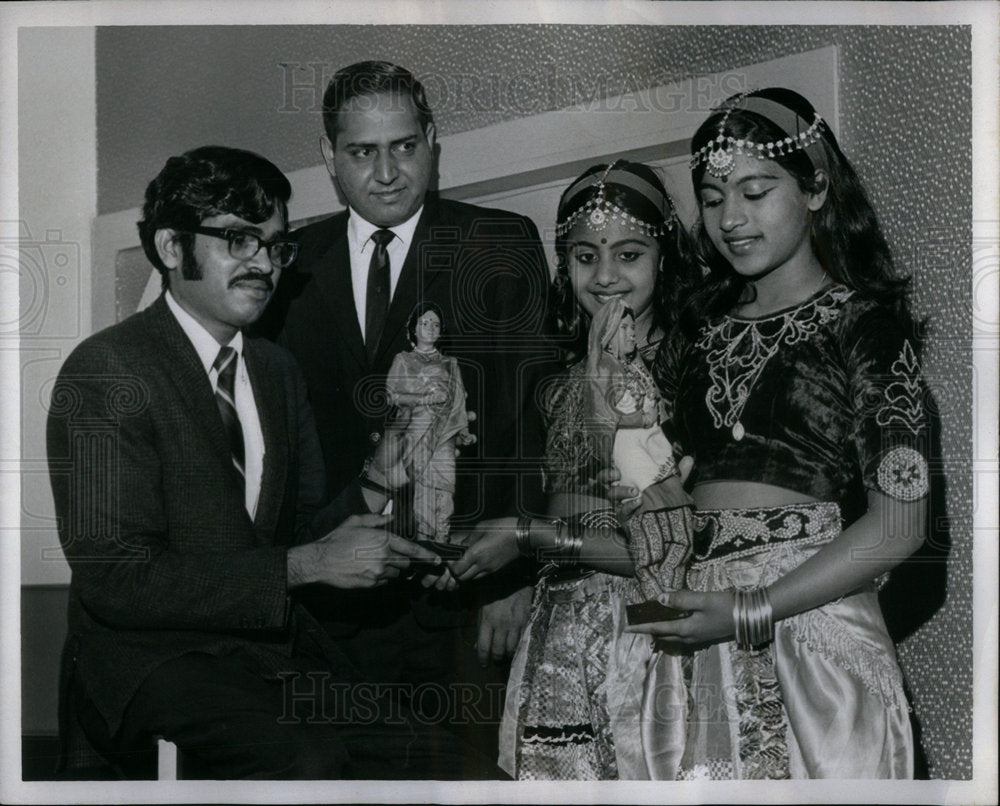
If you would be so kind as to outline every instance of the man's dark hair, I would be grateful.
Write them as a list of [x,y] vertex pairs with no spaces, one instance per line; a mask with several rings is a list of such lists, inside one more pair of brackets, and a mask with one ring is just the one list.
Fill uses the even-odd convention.
[[363,61],[348,66],[336,72],[328,85],[323,98],[323,122],[326,133],[332,144],[336,145],[339,114],[352,98],[390,93],[410,98],[417,113],[420,126],[426,132],[428,126],[433,123],[433,114],[427,102],[424,90],[419,81],[405,68],[384,61]]
[[168,159],[158,176],[147,186],[142,218],[137,224],[145,255],[161,274],[163,289],[169,288],[169,273],[159,256],[155,243],[155,232],[161,229],[175,229],[185,258],[183,268],[186,273],[196,268],[191,266],[194,235],[187,231],[200,225],[205,218],[229,213],[252,223],[265,222],[277,209],[287,225],[287,203],[291,194],[291,186],[284,174],[270,161],[252,152],[219,146],[205,146]]

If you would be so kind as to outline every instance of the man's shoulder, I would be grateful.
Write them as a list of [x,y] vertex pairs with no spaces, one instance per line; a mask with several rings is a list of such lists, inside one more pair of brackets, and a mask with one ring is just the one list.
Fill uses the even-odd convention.
[[288,273],[290,277],[300,275],[299,279],[293,282],[287,280],[279,284],[279,292],[286,296],[293,287],[296,292],[291,296],[297,296],[300,291],[304,275],[308,275],[333,245],[342,240],[346,243],[348,212],[346,210],[296,228],[289,235],[290,239],[298,243],[298,256],[292,270]]
[[345,232],[348,218],[348,211],[345,210],[298,227],[291,232],[289,237],[299,243],[302,248],[311,247],[317,244],[327,244],[332,237]]
[[[132,358],[149,354],[151,340],[155,341],[154,330],[158,312],[151,307],[134,313],[120,322],[105,328],[87,337],[75,347],[65,363],[66,367],[83,367],[118,362],[130,362]],[[138,360],[137,366],[142,366],[144,362]]]
[[428,202],[429,209],[433,211],[436,217],[448,217],[459,220],[472,220],[486,218],[507,221],[530,221],[527,217],[512,211],[472,204],[465,202],[443,198],[436,198]]
[[442,210],[447,210],[459,215],[468,215],[472,216],[485,214],[515,218],[522,217],[520,214],[498,208],[494,208],[442,197],[432,197],[427,201]]
[[529,217],[511,211],[471,204],[464,202],[440,198],[428,203],[428,222],[431,227],[450,226],[458,226],[465,237],[484,239],[523,240],[538,241],[538,229]]

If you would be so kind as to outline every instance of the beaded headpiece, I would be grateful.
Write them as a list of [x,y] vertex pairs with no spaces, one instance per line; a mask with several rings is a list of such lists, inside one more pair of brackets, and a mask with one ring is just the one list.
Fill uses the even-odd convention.
[[[567,233],[584,216],[589,229],[596,231],[604,230],[609,221],[619,221],[633,231],[639,231],[655,239],[672,229],[677,219],[673,204],[669,196],[646,180],[622,167],[619,160],[609,165],[602,174],[590,174],[580,179],[565,192],[562,208],[570,210],[584,193],[590,197],[570,215],[557,221],[556,232],[559,237]],[[617,185],[643,195],[659,214],[656,220],[648,220],[620,207],[608,198],[608,187]]]
[[[747,91],[727,100],[714,111],[720,112],[724,109],[725,113],[719,123],[717,136],[693,153],[690,165],[691,170],[704,161],[708,173],[717,178],[724,179],[734,170],[735,156],[751,156],[763,160],[802,151],[808,156],[815,169],[828,171],[828,161],[821,143],[821,131],[825,123],[817,112],[811,122],[806,121],[790,108],[776,101],[752,94]],[[752,112],[770,121],[787,134],[785,138],[765,143],[758,143],[724,134],[726,124],[732,112],[737,109]]]

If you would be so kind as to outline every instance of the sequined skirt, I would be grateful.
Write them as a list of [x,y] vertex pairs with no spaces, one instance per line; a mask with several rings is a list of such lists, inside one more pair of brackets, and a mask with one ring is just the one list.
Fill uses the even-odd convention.
[[[687,779],[860,778],[912,778],[914,747],[900,669],[878,603],[874,583],[835,601],[776,623],[774,642],[758,650],[741,650],[732,642],[719,643],[694,653],[690,664],[688,732],[679,777]],[[765,509],[711,510],[696,512],[693,560],[686,576],[689,589],[707,591],[768,585],[806,560],[841,532],[840,513],[836,503],[816,503]]]
[[513,660],[500,736],[500,766],[514,778],[525,780],[593,780],[646,777],[642,755],[639,719],[646,665],[652,653],[649,636],[623,633],[625,600],[634,586],[634,580],[596,572],[575,579],[554,579],[543,576],[536,587],[530,618]]

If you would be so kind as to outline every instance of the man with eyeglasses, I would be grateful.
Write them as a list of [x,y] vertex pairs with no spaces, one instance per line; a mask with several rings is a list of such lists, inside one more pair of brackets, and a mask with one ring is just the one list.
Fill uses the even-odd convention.
[[264,311],[282,271],[295,259],[297,246],[286,237],[289,182],[272,163],[250,152],[207,146],[170,159],[147,189],[140,234],[145,252],[162,276],[163,294],[152,306],[80,343],[63,365],[53,391],[48,424],[48,452],[60,537],[72,574],[61,690],[61,732],[67,754],[88,745],[126,777],[140,776],[135,754],[158,734],[179,745],[193,777],[258,778],[409,777],[393,758],[418,765],[426,744],[405,720],[382,731],[376,748],[356,716],[384,720],[377,703],[327,698],[325,692],[359,682],[351,666],[290,592],[311,583],[347,589],[375,587],[396,578],[414,562],[435,562],[435,555],[386,531],[382,515],[346,515],[381,511],[394,485],[395,438],[389,435],[364,477],[323,509],[326,483],[319,443],[301,374],[286,350],[241,332]]

